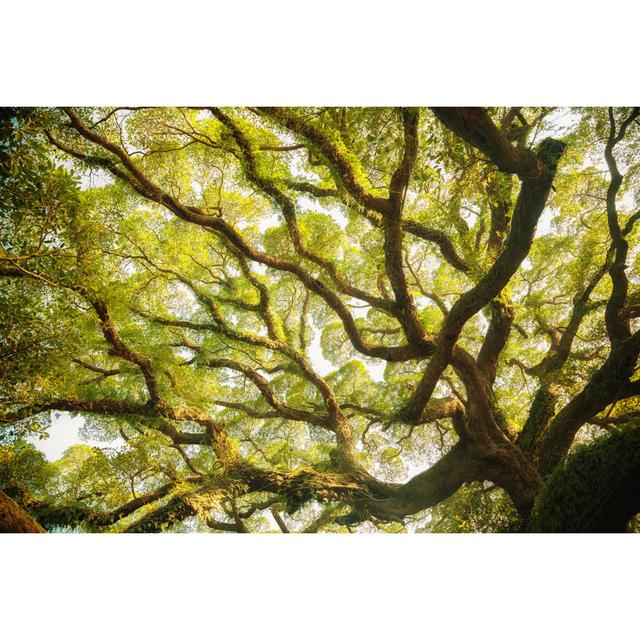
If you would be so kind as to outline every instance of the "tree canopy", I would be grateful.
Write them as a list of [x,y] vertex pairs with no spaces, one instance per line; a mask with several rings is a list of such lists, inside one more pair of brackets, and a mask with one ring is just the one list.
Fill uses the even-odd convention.
[[[3,109],[0,127],[0,488],[47,530],[264,532],[371,531],[634,531],[640,506],[640,377],[640,258],[640,108],[261,108],[85,108]],[[32,441],[48,435],[56,411],[84,416],[83,435],[104,445],[74,444],[59,461],[47,462]]]

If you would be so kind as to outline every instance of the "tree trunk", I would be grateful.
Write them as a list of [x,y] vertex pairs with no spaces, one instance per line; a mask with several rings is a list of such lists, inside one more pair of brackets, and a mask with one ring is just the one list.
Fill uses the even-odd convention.
[[0,491],[0,533],[45,533],[45,530],[25,511],[13,500],[8,496],[4,492]]
[[600,439],[591,445],[582,447],[568,457],[565,463],[548,478],[537,499],[528,528],[531,532],[625,532],[630,519],[640,511],[640,425]]

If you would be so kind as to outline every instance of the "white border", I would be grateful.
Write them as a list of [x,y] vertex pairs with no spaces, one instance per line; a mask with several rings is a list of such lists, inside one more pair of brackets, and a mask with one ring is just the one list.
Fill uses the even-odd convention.
[[0,596],[3,637],[85,639],[140,638],[191,638],[195,637],[274,638],[471,638],[475,639],[606,638],[632,637],[637,628],[637,591],[635,583],[639,566],[637,536],[519,535],[315,535],[136,535],[60,534],[0,537]]
[[[306,6],[298,0],[214,2],[143,0],[23,2],[2,7],[0,105],[201,104],[450,104],[598,105],[640,103],[636,70],[638,21],[631,2],[581,3],[541,0],[534,3],[446,0],[437,2],[325,0]],[[447,638],[626,638],[637,626],[638,536],[110,536],[0,536],[0,600],[3,638],[166,638],[223,635],[252,638],[442,637]]]
[[199,0],[111,0],[99,3],[88,0],[20,1],[4,7],[0,44],[3,64],[0,85],[0,105],[204,104],[229,105],[265,104],[416,105],[459,104],[591,105],[630,104],[637,99],[637,17],[633,0],[608,0],[602,3],[538,0],[534,3],[517,3],[510,0],[328,0],[306,5],[298,0],[238,0],[223,2]]

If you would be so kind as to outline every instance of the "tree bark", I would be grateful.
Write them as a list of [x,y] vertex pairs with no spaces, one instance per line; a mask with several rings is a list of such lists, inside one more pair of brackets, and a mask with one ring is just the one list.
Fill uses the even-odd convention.
[[45,533],[45,530],[25,511],[13,500],[8,496],[4,492],[0,491],[0,533]]

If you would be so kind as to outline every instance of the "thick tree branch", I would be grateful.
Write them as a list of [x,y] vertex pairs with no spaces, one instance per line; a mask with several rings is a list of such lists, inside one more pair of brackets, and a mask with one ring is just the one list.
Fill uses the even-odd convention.
[[440,377],[450,361],[453,348],[466,322],[500,293],[529,253],[538,220],[543,211],[550,188],[557,163],[565,148],[564,143],[549,139],[540,144],[538,154],[548,164],[546,170],[534,178],[524,178],[516,204],[510,231],[502,251],[489,270],[474,287],[461,296],[454,304],[442,325],[436,349],[406,410],[407,416],[416,420],[431,396]]

